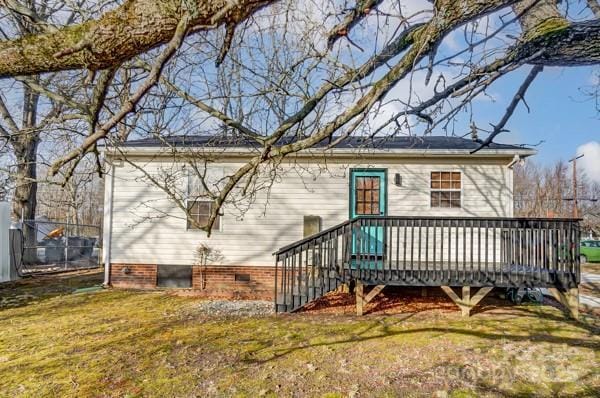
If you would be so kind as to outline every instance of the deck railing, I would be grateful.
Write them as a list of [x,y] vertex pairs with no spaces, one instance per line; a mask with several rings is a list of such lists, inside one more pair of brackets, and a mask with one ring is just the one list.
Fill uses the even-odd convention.
[[507,287],[558,287],[564,289],[577,286],[580,280],[579,259],[579,247],[580,233],[578,220],[566,219],[423,217],[387,217],[358,218],[348,221],[280,249],[276,254],[276,298],[278,311],[292,311],[353,279],[369,284],[416,286],[484,286]]

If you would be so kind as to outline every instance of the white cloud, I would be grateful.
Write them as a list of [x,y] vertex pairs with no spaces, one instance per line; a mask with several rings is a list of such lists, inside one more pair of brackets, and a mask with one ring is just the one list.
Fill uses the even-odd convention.
[[600,142],[596,141],[592,141],[577,147],[577,154],[584,154],[585,156],[577,161],[577,165],[584,171],[588,178],[596,182],[600,182]]

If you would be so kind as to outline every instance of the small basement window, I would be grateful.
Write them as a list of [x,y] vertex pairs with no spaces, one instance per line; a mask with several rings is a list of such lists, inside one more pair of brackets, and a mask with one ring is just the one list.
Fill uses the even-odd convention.
[[437,171],[435,172],[431,172],[430,199],[432,208],[461,208],[461,191],[462,187],[461,182],[461,172],[447,172]]
[[250,282],[250,275],[248,274],[240,274],[236,273],[234,277],[236,282]]
[[192,287],[192,265],[158,265],[157,270],[157,287],[180,288],[188,288]]

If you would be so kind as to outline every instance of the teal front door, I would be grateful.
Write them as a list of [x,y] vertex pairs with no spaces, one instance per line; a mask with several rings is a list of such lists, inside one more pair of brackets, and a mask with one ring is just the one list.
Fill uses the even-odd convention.
[[383,216],[387,215],[386,206],[386,189],[387,183],[385,170],[352,170],[350,177],[350,218],[364,217],[364,225],[352,232],[352,262],[355,267],[370,269],[380,268],[383,260],[385,238],[383,225],[378,225],[377,221],[370,218]]

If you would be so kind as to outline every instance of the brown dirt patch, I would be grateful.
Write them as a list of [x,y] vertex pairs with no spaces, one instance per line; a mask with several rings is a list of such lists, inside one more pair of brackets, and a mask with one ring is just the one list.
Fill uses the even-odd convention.
[[[398,287],[388,286],[369,303],[365,307],[365,314],[371,314],[386,315],[408,313],[433,312],[447,313],[459,311],[458,307],[438,288],[425,288],[425,296],[419,288]],[[310,303],[303,308],[300,312],[312,313],[335,314],[347,315],[356,313],[356,302],[355,295],[336,291],[327,294],[321,298]],[[495,308],[511,306],[509,301],[498,298],[493,292],[483,300],[473,313],[481,313]]]

